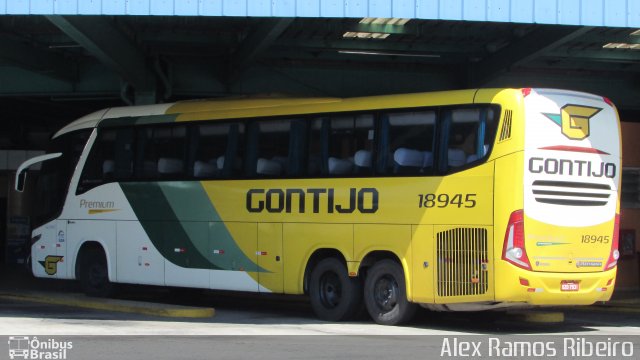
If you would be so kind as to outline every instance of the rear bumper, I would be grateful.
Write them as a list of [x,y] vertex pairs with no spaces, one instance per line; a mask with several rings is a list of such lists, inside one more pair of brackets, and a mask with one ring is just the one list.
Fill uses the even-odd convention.
[[[533,305],[590,305],[599,301],[608,301],[611,297],[615,283],[616,273],[616,268],[605,272],[585,273],[556,273],[534,272],[513,267],[508,273],[496,279],[495,290],[495,300],[499,302],[523,302]],[[561,291],[561,285],[562,281],[572,281],[578,283],[578,290],[572,291]],[[528,285],[523,284],[522,279],[526,280]]]

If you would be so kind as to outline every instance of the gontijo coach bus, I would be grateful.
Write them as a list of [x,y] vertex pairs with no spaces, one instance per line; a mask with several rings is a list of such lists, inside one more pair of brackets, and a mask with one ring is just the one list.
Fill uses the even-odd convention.
[[589,304],[611,298],[618,256],[619,190],[621,155],[619,121],[615,107],[608,99],[590,94],[550,89],[482,89],[356,98],[246,98],[180,102],[172,104],[105,109],[72,122],[53,136],[48,154],[24,162],[17,176],[17,188],[22,187],[24,170],[36,162],[43,162],[37,185],[38,211],[32,236],[32,269],[35,276],[79,280],[88,294],[107,296],[117,283],[125,283],[271,293],[308,294],[314,311],[322,319],[336,321],[351,317],[364,305],[376,323],[397,324],[409,320],[418,305],[438,310],[476,310],[537,305]]

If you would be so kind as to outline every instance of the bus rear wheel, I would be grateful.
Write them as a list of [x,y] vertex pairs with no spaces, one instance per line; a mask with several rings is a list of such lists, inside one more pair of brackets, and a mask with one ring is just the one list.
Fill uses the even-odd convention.
[[313,310],[320,319],[327,321],[343,321],[354,317],[362,306],[362,285],[359,279],[349,277],[346,266],[339,260],[335,258],[328,258],[319,262],[311,272],[309,287],[310,299]]
[[414,315],[417,309],[417,305],[409,302],[406,295],[406,286],[404,273],[402,268],[397,262],[390,260],[381,260],[373,265],[368,272],[365,282],[364,289],[364,299],[367,310],[374,321],[379,324],[388,325],[398,325],[408,322]]
[[79,280],[82,288],[86,295],[97,297],[107,297],[112,296],[115,292],[115,285],[109,281],[107,263],[105,253],[100,249],[89,249],[81,255],[79,267]]

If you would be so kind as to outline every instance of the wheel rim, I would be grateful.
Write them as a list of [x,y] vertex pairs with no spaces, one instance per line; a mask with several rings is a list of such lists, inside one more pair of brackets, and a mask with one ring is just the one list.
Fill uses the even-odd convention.
[[374,299],[376,304],[379,308],[385,312],[391,311],[395,307],[397,303],[398,295],[399,290],[397,281],[390,275],[384,275],[377,279],[374,285]]
[[320,279],[320,299],[322,303],[325,308],[333,308],[337,307],[340,303],[342,295],[342,287],[339,278],[337,274],[333,272],[325,272]]

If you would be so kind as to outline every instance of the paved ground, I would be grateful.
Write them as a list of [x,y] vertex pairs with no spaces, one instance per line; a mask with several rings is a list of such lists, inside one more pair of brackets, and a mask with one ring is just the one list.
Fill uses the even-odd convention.
[[253,301],[225,298],[234,304],[219,302],[214,317],[197,319],[181,318],[170,318],[137,314],[85,309],[64,306],[0,300],[0,335],[53,335],[57,334],[72,335],[346,335],[438,335],[457,334],[478,335],[482,334],[589,335],[640,335],[640,313],[602,312],[598,310],[580,310],[564,309],[565,319],[564,323],[548,324],[524,323],[516,316],[491,313],[465,314],[434,313],[423,310],[412,323],[401,327],[379,326],[367,319],[346,323],[328,323],[317,320],[305,304],[283,304],[278,301],[267,301],[260,299]]
[[[320,321],[315,318],[306,298],[239,294],[178,289],[174,291],[155,288],[125,288],[117,303],[125,303],[125,312],[109,310],[114,300],[88,298],[79,293],[74,282],[52,281],[26,286],[23,280],[22,285],[0,286],[0,334],[135,335],[298,335],[350,334],[365,335],[492,334],[563,334],[640,335],[640,300],[630,294],[612,303],[586,307],[555,308],[524,312],[528,318],[538,319],[535,315],[543,314],[557,320],[557,314],[564,314],[564,322],[551,324],[523,322],[523,313],[507,314],[500,312],[456,313],[440,313],[422,310],[411,324],[400,327],[378,326],[366,317],[354,322],[336,324]],[[173,309],[193,309],[202,316],[191,318],[165,316]],[[104,303],[105,307],[89,309],[76,306],[63,306],[59,304],[81,304],[88,303]],[[51,304],[30,301],[28,297],[58,299]],[[215,308],[215,316],[202,310]],[[37,293],[30,292],[35,285],[41,288]],[[166,313],[150,311],[155,309],[164,309]],[[27,294],[27,301],[19,295]]]
[[[403,358],[408,357],[439,358],[443,351],[444,341],[462,341],[468,337],[484,344],[482,356],[488,355],[487,345],[491,340],[552,342],[559,348],[555,355],[560,355],[562,341],[587,338],[613,342],[633,341],[635,355],[640,354],[640,301],[636,293],[619,294],[613,302],[596,306],[546,309],[545,313],[564,314],[564,321],[559,323],[530,323],[522,321],[522,314],[484,313],[438,313],[422,310],[412,323],[401,327],[379,326],[366,319],[347,323],[326,323],[315,318],[305,297],[250,296],[227,293],[194,291],[170,291],[154,288],[126,289],[120,301],[134,308],[133,312],[111,311],[28,301],[15,295],[33,294],[33,288],[38,289],[40,296],[66,298],[75,303],[103,300],[88,299],[81,295],[73,282],[36,280],[5,277],[0,283],[0,340],[0,360],[8,351],[6,338],[19,335],[74,342],[75,348],[68,354],[67,359],[105,358],[194,359],[204,358],[231,359],[257,357],[261,360],[291,358],[309,359],[360,358]],[[191,318],[163,316],[152,312],[134,311],[138,309],[192,309],[215,308],[215,316]]]

